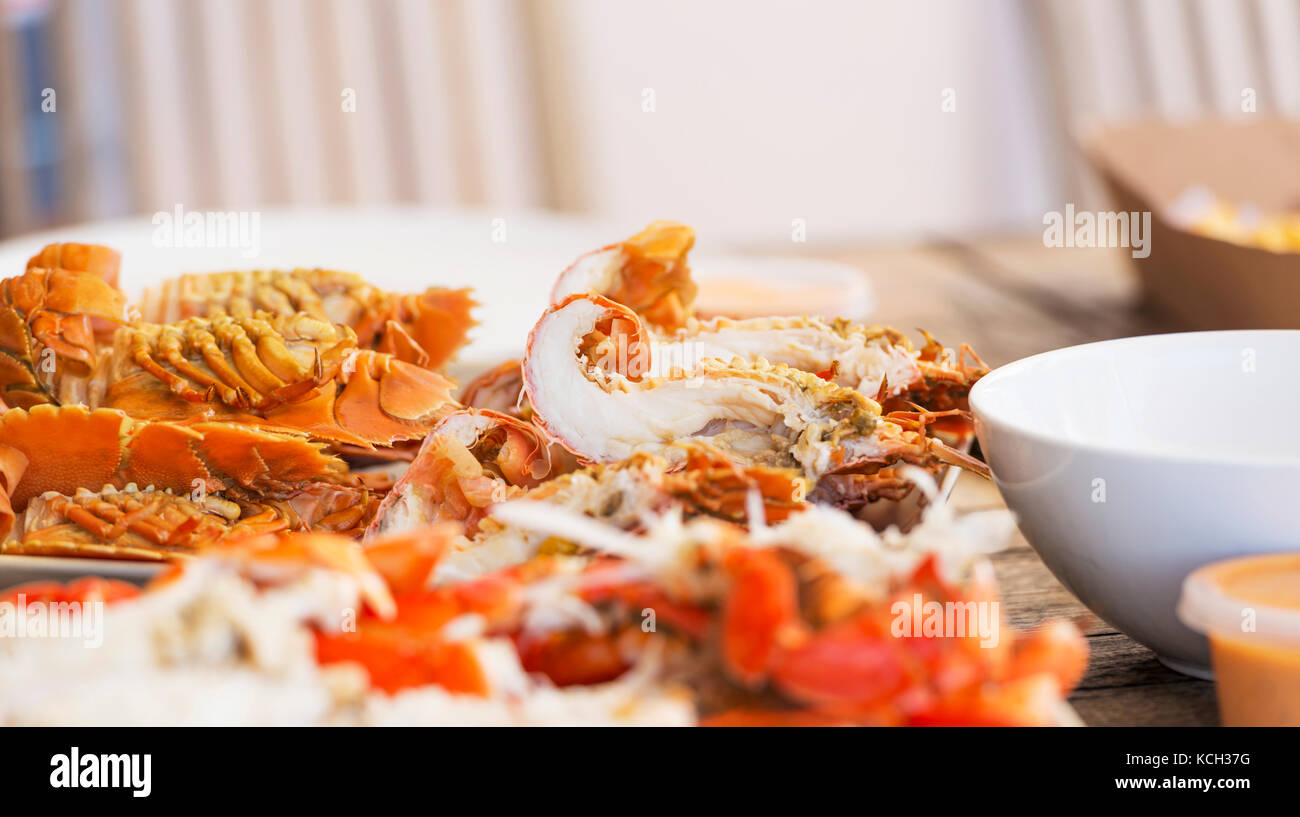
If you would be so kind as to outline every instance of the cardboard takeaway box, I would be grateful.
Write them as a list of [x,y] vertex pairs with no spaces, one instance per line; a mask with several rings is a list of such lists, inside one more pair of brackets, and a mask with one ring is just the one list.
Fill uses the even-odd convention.
[[1300,211],[1300,122],[1266,119],[1246,121],[1206,121],[1188,124],[1141,123],[1095,131],[1081,140],[1085,153],[1106,184],[1115,211],[1152,212],[1149,257],[1133,259],[1148,301],[1188,329],[1300,328],[1300,252],[1279,253],[1195,234],[1177,225],[1170,208],[1191,188],[1205,187],[1221,200],[1252,203],[1263,213]]

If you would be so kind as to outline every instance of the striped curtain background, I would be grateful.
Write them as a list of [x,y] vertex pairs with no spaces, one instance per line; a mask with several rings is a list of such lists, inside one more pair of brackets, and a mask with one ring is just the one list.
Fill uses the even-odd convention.
[[[173,208],[232,208],[284,204],[400,202],[511,207],[546,206],[582,211],[581,148],[566,117],[565,92],[573,83],[564,61],[587,0],[0,0],[0,236],[66,223]],[[1089,185],[1069,147],[1071,131],[1081,123],[1139,116],[1181,117],[1240,112],[1243,88],[1254,89],[1260,110],[1300,114],[1300,2],[1292,0],[1023,0],[1019,8],[1037,52],[1027,58],[1041,69],[1040,96],[1024,104],[1050,107],[1063,188],[1074,192]],[[637,15],[653,13],[653,4],[628,3],[627,28],[601,36],[634,37]],[[588,143],[602,133],[580,133]]]
[[5,0],[0,35],[0,232],[10,234],[70,221],[168,209],[179,203],[194,209],[259,205],[395,202],[450,204],[540,205],[549,200],[541,152],[529,5],[500,0]]

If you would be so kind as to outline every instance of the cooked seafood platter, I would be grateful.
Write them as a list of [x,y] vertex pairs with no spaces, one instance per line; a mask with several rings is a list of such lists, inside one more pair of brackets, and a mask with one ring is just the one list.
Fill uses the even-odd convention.
[[[0,561],[34,557],[76,560],[81,580],[35,582],[0,591],[0,626],[28,626],[57,605],[96,616],[96,639],[0,638],[0,723],[254,724],[1049,725],[1073,720],[1064,699],[1086,670],[1087,646],[1071,622],[1016,633],[1002,614],[989,561],[1014,528],[1007,511],[956,515],[942,490],[960,472],[987,479],[988,468],[970,452],[969,390],[988,370],[971,348],[831,316],[727,317],[698,310],[689,259],[695,233],[681,223],[655,222],[630,238],[584,254],[555,276],[549,304],[528,333],[520,354],[455,383],[446,368],[466,344],[482,294],[423,281],[424,290],[399,294],[369,284],[361,274],[317,268],[183,274],[130,297],[117,286],[122,257],[111,247],[52,243],[0,284]],[[109,578],[123,562],[159,564],[144,587]]]

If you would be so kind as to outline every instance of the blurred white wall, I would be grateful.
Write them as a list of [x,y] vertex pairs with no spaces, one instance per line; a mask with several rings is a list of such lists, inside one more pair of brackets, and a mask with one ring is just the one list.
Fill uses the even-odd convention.
[[755,241],[789,241],[793,219],[805,219],[810,241],[1000,230],[1038,220],[1057,186],[1049,128],[1023,4],[1010,0],[983,2],[796,2],[789,0],[701,2],[662,0],[651,5],[563,0],[544,4],[546,53],[556,68],[546,89],[552,146],[563,171],[556,183],[563,204],[640,220],[658,214],[686,220],[712,233]]

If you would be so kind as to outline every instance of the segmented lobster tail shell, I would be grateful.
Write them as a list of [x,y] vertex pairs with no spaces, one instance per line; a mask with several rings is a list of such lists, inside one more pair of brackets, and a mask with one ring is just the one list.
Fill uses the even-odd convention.
[[121,489],[132,483],[187,495],[194,491],[223,492],[228,496],[287,498],[309,483],[349,484],[352,480],[343,462],[303,436],[242,425],[214,421],[185,424],[133,420],[121,411],[73,406],[37,406],[29,410],[11,409],[0,415],[0,452],[16,452],[28,461],[18,480],[7,486],[11,511],[23,511],[31,499],[50,491],[71,496],[86,485],[112,486]]
[[0,398],[9,406],[22,408],[53,402],[75,401],[98,358],[98,344],[128,317],[125,297],[99,274],[58,268],[29,267],[23,274],[0,281]]
[[112,287],[117,288],[121,261],[121,256],[117,251],[105,246],[76,243],[54,243],[46,246],[28,261],[27,269],[65,270],[71,272],[83,272],[93,274],[99,277]]
[[119,409],[139,418],[172,420],[213,417],[304,431],[319,439],[367,448],[422,437],[445,410],[453,406],[452,383],[435,373],[378,352],[359,349],[352,329],[303,313],[281,315],[261,312],[247,316],[192,317],[172,324],[136,324],[118,331],[111,359],[95,379],[99,387],[90,394],[90,404]]
[[442,368],[466,342],[468,330],[475,324],[470,312],[477,304],[466,289],[432,287],[419,294],[390,293],[370,285],[359,274],[323,269],[295,269],[225,272],[179,276],[146,291],[140,306],[143,319],[155,323],[170,323],[192,317],[230,315],[241,319],[261,312],[284,316],[300,312],[354,329],[361,347],[394,355],[405,362],[431,369]]

